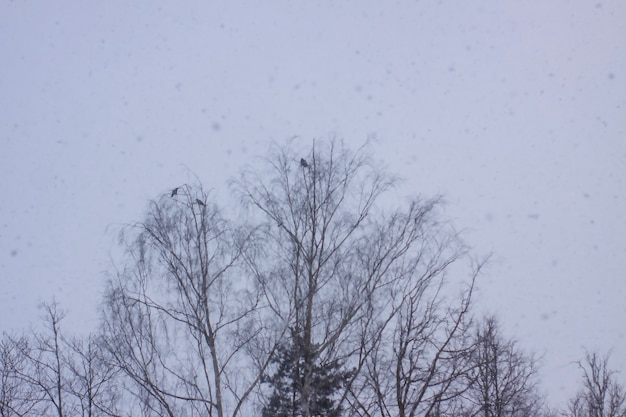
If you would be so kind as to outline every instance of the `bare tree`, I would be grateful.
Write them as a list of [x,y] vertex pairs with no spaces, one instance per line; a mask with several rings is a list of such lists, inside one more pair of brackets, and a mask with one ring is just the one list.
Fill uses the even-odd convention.
[[15,337],[5,336],[0,346],[0,416],[48,415],[52,413],[59,416],[71,417],[75,416],[90,417],[119,415],[114,412],[117,401],[113,381],[114,371],[103,362],[103,357],[93,335],[85,340],[76,337],[69,343],[61,332],[61,323],[65,315],[56,302],[42,304],[44,312],[44,329]]
[[463,395],[463,401],[461,405],[462,415],[473,416],[496,417],[528,417],[540,415],[543,408],[543,402],[538,390],[537,366],[535,358],[520,349],[516,340],[508,339],[501,335],[498,322],[492,315],[483,319],[476,329],[473,340],[474,346],[471,358],[472,367],[466,379],[469,388]]
[[[314,146],[303,156],[288,146],[276,150],[266,161],[267,171],[245,171],[233,185],[247,208],[252,227],[243,227],[241,218],[229,222],[201,187],[180,186],[150,204],[145,221],[129,227],[125,239],[127,262],[110,280],[103,315],[103,338],[107,358],[121,373],[138,412],[147,415],[189,416],[202,415],[221,417],[253,414],[253,405],[266,405],[272,398],[302,417],[321,415],[434,415],[463,390],[456,382],[468,370],[467,318],[474,281],[480,267],[470,271],[469,282],[460,299],[450,301],[445,279],[468,254],[453,229],[437,220],[439,200],[412,199],[403,209],[387,210],[386,193],[394,188],[397,180],[374,164],[363,147],[354,153],[337,140]],[[279,385],[288,383],[284,378],[291,378],[291,402],[281,403]],[[281,355],[295,360],[281,369]],[[261,381],[274,381],[274,394]]]
[[[302,359],[294,371],[298,386],[301,416],[311,416],[315,396],[314,371],[317,363],[346,363],[359,348],[356,342],[359,319],[363,314],[368,294],[382,284],[384,277],[380,270],[388,265],[392,256],[379,257],[380,264],[367,271],[363,257],[369,233],[374,229],[375,222],[369,218],[375,203],[382,193],[392,186],[393,180],[382,175],[374,169],[361,152],[352,153],[333,142],[321,149],[314,147],[307,159],[307,164],[296,163],[300,159],[291,148],[277,149],[268,162],[269,171],[261,174],[246,171],[237,185],[245,203],[260,213],[261,221],[265,221],[264,255],[253,260],[251,265],[256,274],[260,289],[275,316],[274,321],[289,327],[290,345],[299,350],[293,354]],[[340,400],[335,407],[342,407]]]
[[[177,193],[152,201],[145,221],[131,227],[127,248],[128,264],[111,280],[106,298],[103,327],[104,340],[110,360],[132,381],[131,393],[139,402],[145,415],[205,415],[222,417],[240,415],[244,404],[259,382],[264,369],[269,362],[273,343],[264,339],[267,333],[260,325],[258,313],[260,302],[241,267],[243,256],[252,242],[252,231],[241,227],[235,227],[221,215],[220,211],[203,190],[185,185],[178,188]],[[271,351],[264,354],[259,347],[254,358],[247,355],[247,347],[255,343],[257,347],[264,344]]]
[[[106,350],[106,357],[109,363],[127,377],[124,381],[125,387],[133,399],[138,400],[142,415],[166,415],[173,417],[176,413],[166,394],[169,387],[164,383],[161,367],[166,361],[161,357],[167,355],[167,346],[162,346],[167,341],[160,342],[152,312],[147,306],[147,300],[141,291],[145,288],[145,278],[143,269],[139,268],[136,272],[135,280],[125,279],[129,271],[123,271],[117,282],[112,282],[107,294],[104,317],[102,325],[103,343]],[[143,303],[135,299],[140,296],[144,297]],[[128,400],[127,407],[131,408],[131,402]]]
[[65,315],[56,302],[43,303],[45,331],[41,332],[33,332],[33,340],[32,345],[23,341],[14,341],[15,346],[20,347],[19,355],[24,358],[25,365],[16,372],[21,384],[25,386],[32,396],[31,400],[36,400],[38,414],[48,414],[53,413],[59,417],[72,416],[71,404],[66,404],[67,394],[65,390],[66,381],[63,354],[63,343],[60,326]]
[[[435,219],[438,200],[413,199],[407,208],[389,212],[384,209],[384,195],[396,185],[396,179],[374,165],[363,147],[354,153],[335,140],[312,148],[303,158],[289,147],[278,149],[267,162],[268,171],[261,173],[247,171],[235,185],[248,207],[264,221],[264,255],[249,262],[258,280],[259,289],[273,315],[265,319],[289,327],[289,336],[299,342],[290,344],[301,350],[294,355],[302,358],[294,372],[298,381],[299,415],[310,417],[317,389],[314,372],[317,364],[341,363],[350,369],[352,377],[336,395],[335,408],[345,407],[350,414],[396,415],[399,409],[413,408],[403,415],[413,415],[424,410],[414,406],[415,379],[418,367],[412,362],[421,349],[428,349],[427,369],[422,375],[431,404],[442,401],[456,374],[463,368],[459,353],[464,349],[458,337],[464,332],[471,288],[456,308],[444,308],[439,291],[446,270],[465,253],[455,233]],[[442,370],[444,361],[449,368],[447,374]],[[427,393],[415,394],[423,400]]]
[[564,416],[573,417],[622,417],[626,416],[626,390],[616,379],[617,372],[609,368],[609,355],[601,356],[594,352],[587,352],[584,361],[577,362],[583,376],[582,387],[575,397],[570,400],[567,411],[563,413]]
[[4,334],[0,346],[0,417],[37,415],[36,408],[43,399],[41,392],[32,385],[24,381],[24,377],[29,371],[29,366],[28,357],[31,356],[31,348],[29,340],[26,336],[15,337]]
[[449,242],[436,244],[437,250],[426,249],[431,242],[427,240],[415,260],[416,264],[409,269],[411,273],[398,282],[391,290],[389,307],[385,309],[379,308],[378,319],[369,321],[368,325],[374,329],[372,343],[366,362],[365,372],[357,388],[355,383],[353,400],[359,415],[366,416],[374,415],[411,417],[447,415],[453,401],[468,388],[463,382],[471,367],[470,355],[471,351],[469,308],[475,279],[480,269],[480,264],[472,273],[467,287],[457,302],[446,302],[443,292],[447,270],[463,254]]
[[64,351],[64,362],[67,369],[66,373],[68,380],[65,386],[66,391],[72,396],[78,405],[76,413],[82,417],[117,416],[121,415],[118,409],[122,405],[120,392],[116,385],[117,370],[105,361],[105,356],[101,345],[95,335],[89,335],[85,338],[75,337],[66,343],[66,347]]

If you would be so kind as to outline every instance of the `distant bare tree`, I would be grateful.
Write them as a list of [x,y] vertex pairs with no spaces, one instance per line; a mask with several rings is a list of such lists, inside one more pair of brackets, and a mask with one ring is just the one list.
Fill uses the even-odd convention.
[[60,326],[65,315],[56,302],[42,304],[44,314],[43,318],[45,327],[44,332],[33,332],[33,339],[32,346],[27,343],[19,343],[15,345],[21,348],[20,355],[24,358],[26,365],[17,374],[20,380],[37,401],[37,413],[41,415],[53,413],[59,417],[67,417],[72,415],[72,408],[70,403],[66,404],[67,394],[65,390],[66,381],[63,354],[63,343]]
[[582,387],[575,397],[571,399],[568,405],[568,410],[562,414],[568,417],[626,417],[626,390],[616,379],[617,372],[609,368],[609,355],[601,356],[594,352],[587,352],[584,361],[579,362],[578,365],[583,375]]
[[502,417],[532,417],[540,415],[543,411],[543,402],[537,387],[538,382],[536,361],[533,356],[522,351],[514,339],[508,339],[501,335],[497,320],[492,315],[483,319],[476,329],[473,341],[474,347],[471,358],[472,364],[471,370],[467,375],[468,390],[462,395],[463,401],[461,408],[464,412],[456,411],[467,416]]
[[28,358],[31,354],[31,347],[28,338],[24,336],[17,337],[4,334],[0,346],[0,417],[36,415],[35,409],[43,399],[42,393],[32,385],[24,381],[24,377],[29,371],[29,365]]
[[122,405],[120,392],[116,385],[117,370],[105,361],[105,356],[101,346],[96,336],[90,335],[85,338],[76,337],[66,343],[64,362],[67,369],[66,373],[68,380],[65,386],[66,391],[73,397],[77,404],[76,414],[84,417],[117,416],[121,415],[118,410]]
[[56,302],[42,304],[44,327],[41,331],[33,331],[18,337],[5,336],[0,345],[0,416],[54,415],[69,417],[80,416],[84,417],[113,416],[119,415],[114,412],[117,401],[113,381],[114,371],[103,362],[103,357],[94,337],[89,337],[86,341],[75,336],[69,343],[61,333],[61,323],[65,315]]

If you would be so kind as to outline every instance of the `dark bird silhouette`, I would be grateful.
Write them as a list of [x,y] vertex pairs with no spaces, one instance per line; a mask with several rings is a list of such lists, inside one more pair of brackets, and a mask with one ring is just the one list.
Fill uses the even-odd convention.
[[200,199],[196,199],[196,203],[201,206],[205,207],[205,203],[201,200]]
[[309,165],[307,161],[303,158],[301,158],[300,163],[302,167],[307,168],[309,167]]
[[171,193],[171,197],[173,197],[177,195],[178,191],[178,189],[181,187],[177,187],[173,189]]

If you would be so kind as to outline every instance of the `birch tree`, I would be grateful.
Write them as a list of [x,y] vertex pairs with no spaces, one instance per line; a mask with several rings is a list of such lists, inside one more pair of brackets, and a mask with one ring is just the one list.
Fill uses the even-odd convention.
[[617,378],[618,373],[609,367],[609,355],[602,356],[595,352],[587,352],[584,360],[579,362],[578,365],[582,374],[582,386],[579,392],[569,401],[568,408],[564,415],[570,417],[626,417],[626,390]]
[[[402,208],[388,209],[388,197],[398,181],[374,163],[364,147],[353,152],[337,141],[315,144],[306,154],[299,154],[291,147],[278,148],[266,161],[266,171],[246,171],[235,186],[252,214],[262,223],[264,255],[249,263],[271,313],[266,319],[288,327],[296,357],[301,358],[294,371],[299,406],[296,415],[311,417],[318,388],[315,382],[315,369],[319,364],[342,363],[351,377],[335,391],[335,411],[343,409],[350,415],[414,415],[430,408],[414,407],[416,400],[431,407],[443,401],[458,374],[464,369],[461,357],[465,348],[462,341],[466,326],[474,272],[470,273],[469,287],[457,305],[444,305],[441,289],[447,269],[465,256],[466,250],[452,229],[437,219],[439,199],[410,198]],[[418,370],[425,379],[421,394],[416,394],[415,377]],[[419,360],[428,370],[414,367],[413,360]],[[429,350],[427,355],[419,357],[423,349]]]
[[472,416],[495,417],[528,417],[542,415],[544,404],[538,389],[537,362],[533,355],[524,352],[519,346],[517,341],[513,339],[508,339],[503,336],[497,321],[493,316],[488,316],[479,323],[474,331],[473,339],[474,345],[471,358],[472,367],[467,379],[468,389],[463,395],[464,407],[463,415]]
[[122,240],[127,243],[127,264],[111,278],[106,298],[103,327],[105,344],[113,364],[124,373],[130,383],[128,387],[145,415],[161,415],[178,416],[204,415],[221,417],[241,415],[244,404],[258,383],[269,360],[273,343],[269,340],[269,353],[256,348],[254,357],[247,355],[248,347],[254,344],[261,346],[267,333],[262,330],[258,315],[260,304],[240,264],[252,240],[252,232],[235,226],[221,215],[221,211],[202,188],[185,185],[151,203],[145,221],[131,226],[126,232],[131,235]]

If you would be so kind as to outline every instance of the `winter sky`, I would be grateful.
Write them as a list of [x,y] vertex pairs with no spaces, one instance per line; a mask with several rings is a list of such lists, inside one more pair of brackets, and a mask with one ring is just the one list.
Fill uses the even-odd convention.
[[574,361],[582,357],[584,347],[613,352],[612,365],[626,371],[626,2],[567,0],[383,1],[54,1],[0,1],[0,301],[0,331],[17,331],[38,323],[38,303],[55,298],[68,313],[64,329],[86,331],[96,327],[98,303],[107,271],[116,255],[115,234],[118,224],[140,220],[148,200],[198,176],[205,186],[224,196],[227,180],[266,151],[270,142],[293,138],[306,149],[316,139],[337,136],[354,148],[370,137],[376,157],[405,179],[402,192],[446,196],[446,213],[478,255],[494,254],[479,282],[478,307],[499,316],[505,332],[542,357],[542,381],[552,403],[561,406],[574,391],[579,378]]

